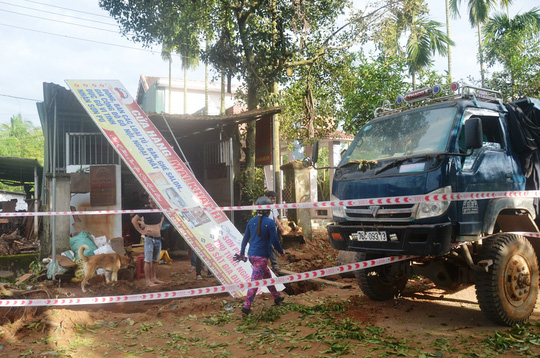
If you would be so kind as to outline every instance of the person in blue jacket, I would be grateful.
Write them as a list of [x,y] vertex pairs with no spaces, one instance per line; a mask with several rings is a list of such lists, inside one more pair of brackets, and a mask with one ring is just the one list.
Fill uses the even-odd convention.
[[[244,257],[246,247],[249,242],[248,258],[253,266],[251,280],[254,281],[272,277],[268,265],[268,261],[273,247],[281,254],[285,254],[278,239],[276,226],[274,221],[268,217],[270,210],[267,210],[257,210],[257,215],[249,220],[242,240],[240,256]],[[251,288],[248,292],[241,311],[245,314],[250,314],[252,304],[256,295],[258,288]],[[284,299],[278,292],[273,285],[268,288],[274,299],[274,304],[279,305]],[[255,205],[271,205],[272,203],[268,197],[262,196],[256,200]]]

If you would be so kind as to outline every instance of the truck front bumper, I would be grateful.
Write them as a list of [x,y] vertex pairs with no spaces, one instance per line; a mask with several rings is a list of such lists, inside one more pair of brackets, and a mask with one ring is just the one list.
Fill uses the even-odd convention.
[[[432,255],[444,255],[450,251],[453,233],[451,222],[440,224],[400,226],[341,225],[335,224],[329,225],[327,229],[330,239],[331,245],[338,250],[353,251],[359,251],[392,255],[404,254],[425,256]],[[378,237],[387,237],[385,241],[368,241],[359,238],[367,236],[362,233],[375,233],[384,233],[384,235],[371,234],[371,236]]]

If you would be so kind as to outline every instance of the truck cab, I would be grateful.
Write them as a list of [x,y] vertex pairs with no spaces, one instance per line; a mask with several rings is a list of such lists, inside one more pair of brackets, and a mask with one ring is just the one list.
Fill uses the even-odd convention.
[[[332,246],[340,250],[355,251],[357,261],[400,254],[415,255],[413,260],[356,272],[359,285],[366,295],[377,300],[389,299],[399,295],[411,274],[421,274],[441,287],[454,288],[462,284],[476,284],[480,307],[492,320],[505,324],[523,323],[532,313],[538,294],[538,262],[531,240],[515,232],[537,232],[535,197],[500,197],[465,200],[408,202],[388,204],[374,199],[373,205],[355,206],[339,206],[333,209],[333,224],[327,227]],[[332,191],[332,201],[373,198],[406,197],[431,194],[522,191],[537,187],[531,175],[530,162],[525,162],[522,148],[527,145],[516,140],[523,129],[514,118],[524,114],[519,104],[503,105],[500,93],[491,90],[453,85],[446,91],[439,86],[423,89],[401,97],[397,106],[386,105],[376,111],[376,117],[363,126],[346,152],[335,172]],[[532,100],[532,107],[540,108],[538,100]],[[521,105],[530,107],[531,101],[527,100]]]

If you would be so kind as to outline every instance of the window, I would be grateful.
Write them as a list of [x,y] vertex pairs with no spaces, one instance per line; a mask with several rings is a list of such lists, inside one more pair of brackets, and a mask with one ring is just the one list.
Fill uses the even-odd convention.
[[[477,110],[473,111],[469,110],[464,115],[465,121],[472,117],[476,117],[480,118],[482,124],[483,140],[483,144],[482,148],[476,149],[473,152],[470,156],[462,158],[462,169],[466,171],[471,170],[476,160],[483,152],[491,150],[500,151],[505,148],[505,143],[503,138],[500,120],[497,112],[482,110]],[[464,128],[463,124],[458,139],[459,152],[466,153]]]

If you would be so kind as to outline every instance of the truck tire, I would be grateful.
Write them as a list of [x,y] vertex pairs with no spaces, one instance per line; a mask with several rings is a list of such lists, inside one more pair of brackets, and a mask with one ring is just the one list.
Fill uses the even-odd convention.
[[[355,271],[355,275],[359,285],[364,294],[373,300],[382,301],[389,300],[399,296],[406,286],[409,276],[410,269],[409,260]],[[384,257],[380,255],[369,254],[359,251],[356,255],[356,262]]]
[[533,312],[537,299],[539,287],[539,274],[538,261],[534,250],[530,242],[521,235],[511,234],[501,234],[492,238],[484,240],[480,260],[492,260],[493,262],[488,268],[488,272],[482,271],[477,272],[476,293],[480,308],[489,319],[497,323],[511,326],[517,324],[521,324],[527,320]]

